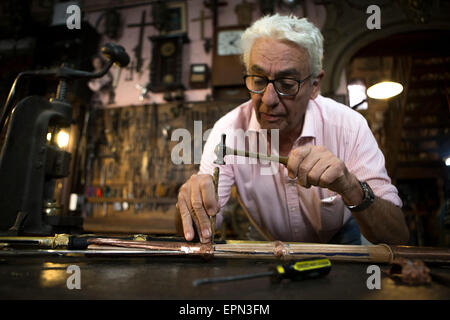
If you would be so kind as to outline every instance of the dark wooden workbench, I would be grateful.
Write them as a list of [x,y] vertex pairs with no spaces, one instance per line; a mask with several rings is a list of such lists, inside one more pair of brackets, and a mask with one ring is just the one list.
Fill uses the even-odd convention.
[[[387,299],[391,300],[440,299],[450,299],[450,288],[435,282],[427,286],[411,286],[399,284],[382,273],[380,290],[368,290],[366,282],[370,275],[366,272],[369,264],[346,262],[333,262],[332,271],[324,278],[295,282],[286,280],[278,284],[272,284],[269,279],[265,278],[206,285],[195,287],[191,283],[195,279],[266,271],[268,267],[277,264],[272,260],[262,260],[215,259],[207,261],[200,258],[172,257],[46,257],[0,257],[0,299],[127,299],[218,300],[238,300],[242,299],[259,300],[337,299]],[[80,266],[81,276],[81,289],[68,290],[66,282],[69,276],[66,269],[70,265]],[[433,267],[432,269],[450,276],[450,267]],[[387,265],[380,265],[381,269],[387,269]]]

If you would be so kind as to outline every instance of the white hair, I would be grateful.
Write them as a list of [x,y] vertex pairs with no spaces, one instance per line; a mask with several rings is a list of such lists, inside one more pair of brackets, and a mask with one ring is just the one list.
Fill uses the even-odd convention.
[[309,58],[309,67],[313,77],[317,76],[322,69],[323,47],[323,37],[319,29],[311,23],[305,18],[299,18],[293,15],[283,16],[277,14],[270,16],[265,16],[254,22],[243,34],[241,40],[241,44],[243,51],[242,60],[248,70],[251,49],[255,40],[259,38],[269,38],[279,40],[287,40],[307,50]]

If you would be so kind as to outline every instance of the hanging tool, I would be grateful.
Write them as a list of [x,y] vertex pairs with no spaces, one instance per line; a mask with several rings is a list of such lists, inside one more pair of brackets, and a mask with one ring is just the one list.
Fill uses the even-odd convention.
[[142,55],[143,43],[144,30],[146,26],[152,26],[155,24],[153,23],[147,23],[146,20],[146,12],[144,9],[141,14],[141,22],[137,24],[129,24],[127,27],[131,28],[138,27],[139,29],[138,43],[137,44],[133,50],[135,55],[135,62],[136,60],[135,71],[139,73],[143,72],[142,71],[143,61]]
[[196,286],[209,283],[215,283],[233,281],[266,277],[271,277],[272,281],[277,282],[286,279],[297,281],[301,280],[318,278],[327,275],[331,269],[331,263],[329,259],[323,258],[316,259],[299,261],[292,261],[286,264],[273,267],[268,271],[259,273],[213,278],[198,279],[193,281],[193,285]]

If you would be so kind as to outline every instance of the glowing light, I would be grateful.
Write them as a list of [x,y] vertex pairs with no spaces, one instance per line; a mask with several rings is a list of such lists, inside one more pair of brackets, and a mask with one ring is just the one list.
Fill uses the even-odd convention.
[[348,85],[347,88],[349,96],[349,104],[351,107],[355,106],[360,103],[361,103],[361,104],[356,107],[356,110],[363,110],[368,109],[368,105],[367,102],[362,103],[361,102],[367,99],[366,92],[366,86],[361,82],[363,81],[358,81]]
[[52,137],[52,133],[50,132],[48,132],[46,137],[47,141],[51,141]]
[[377,99],[387,99],[395,96],[399,94],[403,91],[403,86],[399,83],[389,81],[385,81],[376,84],[367,89],[367,94],[370,98]]
[[449,155],[446,159],[445,157],[445,164],[446,166],[450,166],[450,157]]
[[45,262],[40,272],[40,285],[43,287],[60,287],[64,285],[68,276],[66,270],[67,266],[64,264]]
[[67,146],[69,142],[69,135],[67,131],[61,130],[57,135],[57,143],[59,147],[59,148],[63,148],[67,147]]

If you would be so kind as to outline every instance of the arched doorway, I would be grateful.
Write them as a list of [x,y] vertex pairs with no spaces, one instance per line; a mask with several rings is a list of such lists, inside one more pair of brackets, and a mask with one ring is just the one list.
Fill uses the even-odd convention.
[[369,99],[369,109],[361,112],[367,119],[386,157],[386,165],[394,183],[398,188],[404,203],[404,211],[408,216],[412,237],[412,245],[450,245],[450,224],[443,222],[449,215],[445,205],[450,202],[450,194],[449,167],[445,167],[443,160],[446,154],[450,154],[450,107],[449,103],[450,81],[450,46],[447,40],[450,36],[450,4],[432,1],[428,2],[431,9],[427,11],[427,20],[414,20],[407,13],[409,9],[401,5],[402,1],[385,1],[380,4],[382,17],[381,30],[369,30],[366,25],[365,1],[358,2],[358,6],[353,5],[354,1],[343,1],[327,5],[327,21],[323,31],[325,42],[324,68],[326,75],[322,84],[322,94],[345,102],[347,80],[362,79],[369,85],[387,75],[401,74],[406,85],[404,93],[395,99],[380,102]]

